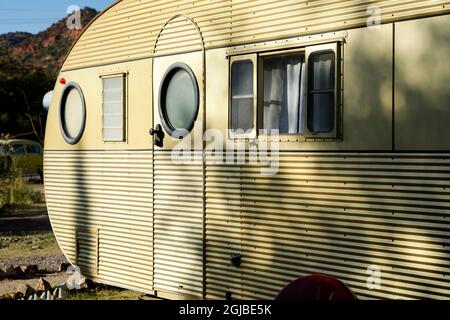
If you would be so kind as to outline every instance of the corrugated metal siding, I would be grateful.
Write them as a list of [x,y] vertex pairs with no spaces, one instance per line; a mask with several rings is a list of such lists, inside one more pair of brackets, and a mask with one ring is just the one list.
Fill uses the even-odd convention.
[[[280,170],[276,176],[261,176],[259,166],[241,165],[217,165],[207,162],[206,170],[206,298],[224,298],[226,291],[231,291],[234,298],[273,298],[281,288],[294,279],[312,273],[325,273],[341,279],[352,288],[359,298],[450,298],[450,154],[387,154],[282,152],[280,158]],[[151,166],[153,159],[150,151],[71,152],[45,151],[46,194],[50,216],[58,241],[70,259],[79,263],[83,269],[98,273],[94,280],[147,292],[153,289],[202,297],[203,287],[203,166],[200,160],[192,164],[173,165],[169,152],[157,151],[154,160],[154,176]],[[380,290],[369,290],[366,285],[369,265],[378,265],[382,273]],[[229,266],[231,253],[241,253],[243,258],[241,268]],[[153,226],[152,206],[153,196],[155,217]]]
[[80,228],[77,230],[76,249],[77,247],[76,263],[80,268],[83,275],[93,277],[97,276],[98,270],[98,229],[86,229]]
[[[87,271],[95,280],[148,292],[152,290],[152,280],[153,256],[152,252],[153,228],[153,190],[152,151],[52,151],[46,150],[44,162],[47,206],[52,224],[59,243],[71,262],[81,263],[81,269]],[[88,271],[95,269],[97,274]]]
[[173,165],[170,151],[155,151],[154,160],[154,199],[155,231],[154,255],[155,259],[154,276],[155,289],[163,291],[199,297],[203,296],[203,197],[203,165],[201,154],[197,153],[187,154],[197,161],[184,165]]
[[[274,298],[279,290],[292,280],[308,274],[323,273],[339,278],[349,285],[360,298],[450,298],[450,191],[450,155],[410,154],[329,154],[281,153],[279,174],[272,176],[262,176],[258,166],[207,165],[206,182],[207,298],[223,298],[228,290],[237,298]],[[377,265],[382,271],[381,290],[369,290],[366,286],[368,265]],[[242,253],[242,268],[231,267],[229,261],[230,253]]]
[[187,18],[182,16],[170,20],[164,28],[157,39],[157,43],[155,47],[155,55],[161,55],[169,53],[177,53],[193,51],[199,51],[203,49],[203,41],[195,25]]
[[99,239],[99,278],[103,281],[125,287],[131,287],[144,292],[152,290],[153,282],[153,267],[152,244],[153,243],[152,230],[124,230],[121,228],[104,228],[100,230]]
[[[151,56],[157,36],[166,22],[177,14],[183,13],[193,19],[199,26],[205,40],[206,48],[229,46],[311,34],[366,25],[369,14],[366,9],[373,3],[381,9],[381,18],[383,22],[394,21],[416,17],[450,12],[450,1],[434,0],[423,1],[395,0],[362,1],[358,0],[295,1],[289,0],[202,0],[198,1],[180,0],[167,2],[163,0],[124,0],[119,2],[95,21],[83,34],[64,63],[64,70],[142,58]],[[191,24],[178,20],[168,25],[161,40],[162,47],[156,54],[176,53],[195,49],[199,41]]]

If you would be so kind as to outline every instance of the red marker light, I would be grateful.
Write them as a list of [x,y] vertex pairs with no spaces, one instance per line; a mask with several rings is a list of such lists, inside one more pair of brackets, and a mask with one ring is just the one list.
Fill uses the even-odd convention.
[[59,82],[63,85],[65,85],[67,82],[65,78],[60,78]]

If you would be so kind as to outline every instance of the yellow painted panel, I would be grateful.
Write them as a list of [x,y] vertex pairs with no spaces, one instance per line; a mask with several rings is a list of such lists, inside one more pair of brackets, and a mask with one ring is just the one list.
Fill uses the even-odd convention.
[[[191,69],[195,76],[197,82],[199,93],[199,100],[198,113],[194,127],[191,132],[191,137],[195,136],[195,132],[199,133],[202,137],[203,128],[204,100],[204,84],[203,51],[198,51],[186,54],[160,57],[154,58],[153,73],[153,79],[154,97],[153,101],[154,107],[154,127],[158,124],[162,124],[159,111],[159,91],[163,77],[169,67],[176,63],[184,63]],[[182,147],[181,140],[172,137],[163,129],[165,134],[164,141],[163,150],[172,150],[175,146]],[[196,148],[197,150],[201,150],[202,146],[201,141],[196,141],[200,143]],[[170,164],[170,153],[168,153],[168,159]],[[194,139],[192,139],[192,146],[194,146]],[[160,149],[159,147],[155,147],[155,149]]]
[[[292,136],[285,139],[290,141],[280,143],[280,150],[392,150],[392,63],[393,59],[392,42],[392,25],[385,25],[378,29],[369,29],[365,28],[349,30],[342,50],[343,54],[343,119],[337,119],[343,122],[343,140],[324,142],[307,141],[301,136]],[[207,102],[206,120],[207,128],[220,131],[223,137],[227,137],[229,109],[228,102],[228,84],[229,70],[226,49],[211,49],[206,52],[206,60],[207,84],[206,88]],[[296,48],[303,48],[300,41]],[[276,47],[277,43],[270,43]],[[243,46],[240,50],[247,50]]]
[[395,134],[396,150],[450,150],[450,127],[448,122],[450,109],[450,64],[448,60],[450,53],[450,15],[430,18],[420,20],[396,23],[395,28],[396,47],[395,52]]
[[[73,81],[79,84],[83,92],[86,104],[86,125],[84,133],[80,141],[74,145],[67,144],[62,135],[59,124],[59,110],[61,94],[64,86],[57,81],[55,88],[54,97],[47,118],[45,150],[96,150],[109,149],[113,150],[134,149],[151,149],[153,145],[152,138],[148,132],[152,123],[152,83],[151,79],[152,71],[152,59],[143,60],[113,65],[97,67],[83,70],[62,72],[58,78],[65,78],[67,82]],[[108,74],[120,73],[128,71],[127,80],[128,95],[127,106],[127,141],[122,143],[108,143],[103,141],[102,120],[103,112],[102,99],[102,81],[101,76]]]
[[342,147],[348,149],[371,150],[390,150],[392,146],[392,67],[393,60],[392,41],[392,25],[386,25],[378,29],[369,29],[365,28],[349,30],[347,42],[344,47],[344,66],[343,85],[344,89],[343,106],[343,113],[344,123]]

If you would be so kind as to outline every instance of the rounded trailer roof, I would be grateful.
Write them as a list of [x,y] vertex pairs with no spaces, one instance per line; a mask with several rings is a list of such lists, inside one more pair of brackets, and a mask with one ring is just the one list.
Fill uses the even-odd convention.
[[[368,17],[368,3],[359,1],[349,1],[344,4],[340,1],[298,1],[282,0],[270,3],[264,1],[244,0],[239,2],[202,0],[198,1],[175,0],[169,2],[162,0],[119,0],[95,17],[83,31],[67,56],[62,70],[64,71],[148,58],[155,56],[187,52],[198,50],[198,32],[186,20],[191,19],[199,28],[203,37],[206,49],[234,46],[295,37],[366,26]],[[450,6],[443,5],[438,1],[434,4],[427,1],[399,1],[394,4],[389,0],[376,0],[370,4],[379,10],[381,22],[386,23],[420,17],[450,13]]]

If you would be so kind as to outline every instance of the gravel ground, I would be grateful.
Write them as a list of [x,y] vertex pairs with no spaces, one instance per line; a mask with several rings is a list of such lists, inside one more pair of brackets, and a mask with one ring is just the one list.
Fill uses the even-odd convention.
[[40,272],[49,273],[58,272],[59,268],[62,263],[68,263],[67,259],[61,255],[54,255],[50,256],[27,257],[25,258],[15,257],[3,259],[0,259],[0,269],[4,270],[10,266],[27,265],[37,265]]
[[[12,265],[14,267],[22,265],[37,265],[39,271],[33,279],[6,279],[0,280],[0,296],[5,294],[14,293],[21,286],[27,284],[34,288],[40,277],[44,278],[53,286],[59,285],[67,280],[68,276],[67,272],[59,272],[60,264],[68,262],[59,249],[51,233],[51,228],[45,204],[38,204],[31,208],[14,210],[9,212],[0,212],[0,251],[4,251],[0,258],[0,269],[4,270]],[[32,186],[38,191],[43,193],[43,185],[35,181],[30,181]]]
[[[23,284],[27,284],[34,288],[35,288],[39,278],[34,279],[18,280],[4,280],[0,281],[0,296],[7,294],[12,294],[16,292]],[[68,274],[64,272],[62,273],[57,273],[45,275],[42,275],[43,278],[50,283],[51,286],[54,287],[66,282],[68,278]]]

